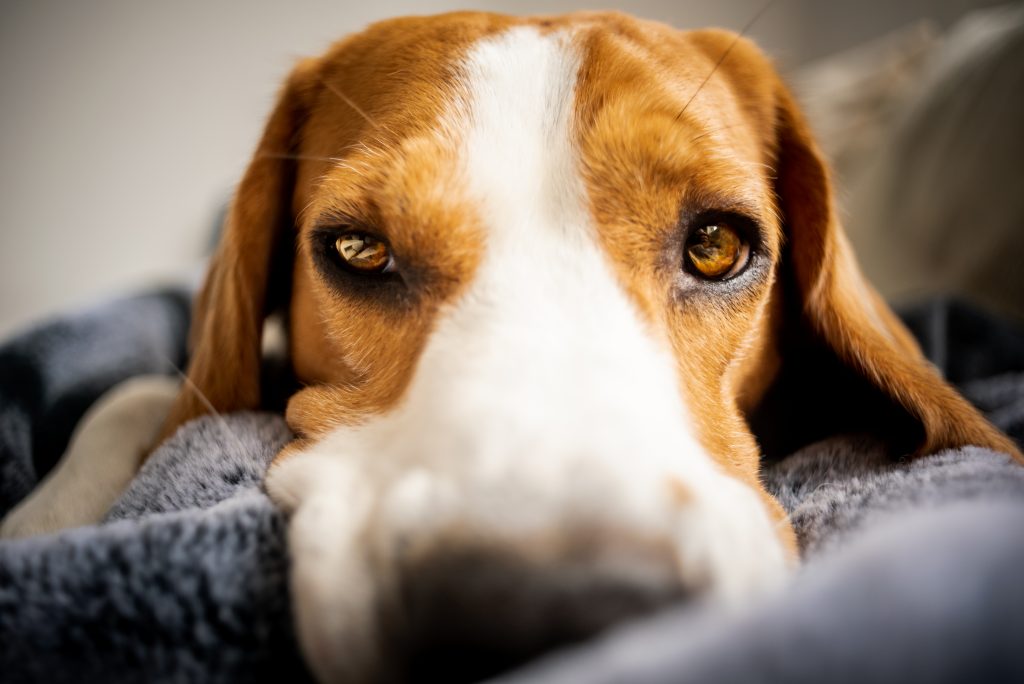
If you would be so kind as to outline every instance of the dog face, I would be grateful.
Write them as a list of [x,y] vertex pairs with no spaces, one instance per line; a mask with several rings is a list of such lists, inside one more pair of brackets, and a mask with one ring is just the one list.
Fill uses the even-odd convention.
[[[722,31],[683,32],[611,13],[536,19],[458,14],[380,23],[295,68],[235,199],[223,240],[197,304],[189,381],[168,422],[168,431],[211,406],[220,411],[259,407],[260,336],[264,318],[286,291],[290,361],[303,388],[288,401],[287,418],[298,439],[272,465],[267,490],[294,515],[291,530],[299,637],[318,675],[358,677],[381,666],[382,612],[415,630],[416,609],[397,605],[395,595],[420,596],[419,606],[460,593],[428,579],[427,568],[444,568],[446,576],[508,579],[510,563],[564,578],[582,569],[594,585],[622,587],[644,606],[682,590],[705,590],[732,598],[776,580],[793,557],[796,545],[780,508],[758,483],[759,460],[840,429],[879,432],[905,453],[973,443],[1013,452],[1013,447],[931,371],[909,335],[861,277],[835,217],[827,171],[790,94],[753,44]],[[611,621],[561,603],[565,634],[572,637]],[[500,637],[530,650],[536,626],[526,621]],[[358,645],[336,660],[338,641]]]

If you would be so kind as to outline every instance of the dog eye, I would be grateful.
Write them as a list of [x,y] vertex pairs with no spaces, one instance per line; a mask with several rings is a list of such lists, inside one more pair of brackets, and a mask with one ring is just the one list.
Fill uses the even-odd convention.
[[715,223],[702,226],[692,232],[686,244],[686,255],[696,274],[711,279],[725,279],[738,274],[746,265],[749,258],[750,248],[738,231],[724,223]]
[[383,242],[370,236],[359,233],[347,233],[338,237],[335,242],[335,248],[344,264],[355,272],[368,274],[389,272],[393,266],[393,260],[389,247]]

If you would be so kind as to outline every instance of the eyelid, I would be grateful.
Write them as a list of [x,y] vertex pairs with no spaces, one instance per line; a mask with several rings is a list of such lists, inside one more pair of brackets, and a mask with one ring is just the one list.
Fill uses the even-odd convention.
[[312,237],[319,235],[332,235],[336,238],[347,233],[360,233],[384,243],[390,247],[390,242],[382,232],[374,227],[373,223],[352,216],[339,214],[330,214],[315,222],[310,232]]
[[338,223],[318,224],[309,232],[307,240],[309,247],[313,249],[324,249],[327,245],[332,248],[337,239],[347,234],[361,234],[385,245],[394,260],[396,260],[395,250],[390,241],[379,231],[363,223],[357,222],[336,222]]
[[718,223],[725,223],[735,228],[750,245],[753,250],[761,246],[763,239],[763,226],[761,221],[749,213],[732,209],[713,208],[684,213],[682,220],[687,239],[691,232],[702,226]]

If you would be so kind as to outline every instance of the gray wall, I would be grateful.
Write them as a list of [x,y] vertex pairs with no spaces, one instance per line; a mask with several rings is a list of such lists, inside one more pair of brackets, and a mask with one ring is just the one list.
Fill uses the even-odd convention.
[[[279,84],[295,58],[320,51],[333,39],[386,16],[464,8],[466,3],[383,1],[371,3],[184,0],[179,2],[4,0],[0,8],[0,335],[38,316],[177,275],[200,262],[217,211],[242,170]],[[964,0],[833,2],[777,0],[749,32],[786,66],[857,43],[926,15],[946,24],[970,6],[992,3]],[[715,2],[648,0],[620,5],[621,9],[684,27],[717,25],[740,29],[761,8],[763,0],[719,0]],[[474,7],[518,13],[552,12],[595,7],[584,0],[481,3]]]

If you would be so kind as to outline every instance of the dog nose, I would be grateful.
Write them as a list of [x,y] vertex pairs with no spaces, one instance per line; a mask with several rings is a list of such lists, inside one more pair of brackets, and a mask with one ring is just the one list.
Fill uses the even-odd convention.
[[[467,472],[396,468],[396,464],[379,458],[370,464],[315,452],[283,462],[268,474],[267,488],[283,506],[294,506],[289,542],[297,630],[305,653],[321,681],[474,681],[521,663],[552,648],[588,637],[614,624],[692,595],[732,604],[782,581],[790,560],[762,499],[751,486],[693,458],[684,470],[659,462],[597,463],[584,470],[568,459],[549,459],[507,468],[481,457]],[[373,477],[388,485],[372,487]]]
[[647,613],[684,595],[671,550],[653,543],[647,544],[595,534],[587,538],[576,533],[558,540],[535,540],[519,548],[475,541],[463,544],[450,542],[405,564],[400,596],[408,682],[466,682],[478,680],[520,664],[556,646],[577,642],[625,619]]

